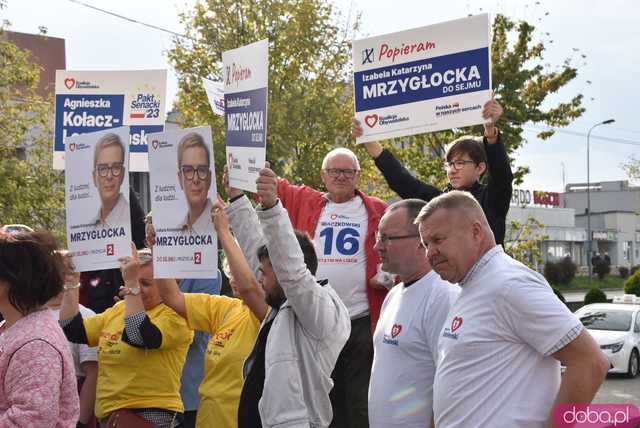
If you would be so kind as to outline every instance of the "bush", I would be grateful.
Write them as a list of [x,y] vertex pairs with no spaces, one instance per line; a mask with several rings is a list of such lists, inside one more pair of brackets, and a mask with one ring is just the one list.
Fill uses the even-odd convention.
[[576,264],[572,261],[570,257],[566,257],[557,263],[546,261],[544,268],[544,275],[548,282],[553,285],[562,284],[569,284],[574,279],[577,268]]
[[610,273],[610,265],[607,264],[602,262],[603,263],[599,263],[593,267],[594,273],[596,273],[598,277],[601,281],[605,278],[606,275]]
[[631,267],[629,274],[632,275],[637,271],[640,269],[640,265],[636,265],[636,266]]
[[589,291],[585,296],[584,300],[584,304],[586,305],[594,303],[606,303],[607,299],[606,295],[602,290],[597,287],[592,287]]
[[625,267],[619,267],[618,272],[619,270],[619,276],[624,279],[628,277],[629,275],[629,268]]
[[625,282],[624,287],[624,292],[627,294],[633,294],[640,297],[640,270],[636,270],[634,274],[629,277]]
[[559,281],[560,275],[559,268],[556,263],[551,262],[547,261],[544,266],[543,274],[544,276],[550,284],[555,285],[560,283]]

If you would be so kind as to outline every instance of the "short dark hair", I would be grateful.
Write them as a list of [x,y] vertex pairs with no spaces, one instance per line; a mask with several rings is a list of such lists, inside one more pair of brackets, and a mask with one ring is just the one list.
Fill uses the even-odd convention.
[[450,162],[454,156],[467,154],[470,158],[473,161],[477,164],[483,163],[487,163],[486,153],[485,152],[483,142],[471,137],[461,137],[461,138],[454,140],[447,149],[445,157],[446,161]]
[[417,217],[422,209],[427,203],[426,201],[419,199],[411,198],[398,201],[388,206],[385,212],[393,212],[399,209],[405,209],[407,216],[407,228],[409,232],[414,233],[418,233],[418,226],[414,222]]
[[[308,270],[314,275],[317,273],[318,261],[314,245],[311,239],[307,233],[303,231],[295,230],[294,232],[303,254],[305,264]],[[269,257],[268,250],[266,245],[263,245],[258,248],[257,255],[259,260],[261,261]]]
[[44,305],[52,298],[61,293],[64,282],[64,267],[61,255],[56,251],[58,247],[55,238],[48,231],[37,231],[12,234],[0,233],[0,280],[8,284],[8,300],[21,314],[26,315]]

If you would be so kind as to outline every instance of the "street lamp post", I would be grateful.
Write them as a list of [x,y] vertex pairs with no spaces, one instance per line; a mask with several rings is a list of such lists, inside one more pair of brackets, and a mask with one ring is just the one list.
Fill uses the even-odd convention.
[[609,119],[602,122],[597,123],[590,128],[587,135],[587,251],[588,271],[589,283],[591,283],[592,277],[591,252],[592,252],[592,237],[590,217],[591,213],[590,204],[590,135],[593,130],[597,127],[601,125],[605,125],[610,124],[615,122],[615,119]]

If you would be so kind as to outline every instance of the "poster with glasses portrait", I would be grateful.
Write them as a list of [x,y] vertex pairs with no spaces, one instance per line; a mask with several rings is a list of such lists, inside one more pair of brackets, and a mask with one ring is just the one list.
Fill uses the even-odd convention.
[[131,226],[128,196],[129,192],[129,154],[128,147],[130,127],[126,126],[97,132],[89,133],[67,138],[65,149],[66,168],[65,173],[65,198],[68,248],[77,271],[81,272],[119,267],[118,258],[131,255]]
[[217,274],[217,238],[211,217],[212,203],[216,201],[217,196],[213,150],[210,127],[200,127],[152,134],[149,134],[149,156],[151,201],[156,240],[153,250],[154,260],[154,278],[215,278]]

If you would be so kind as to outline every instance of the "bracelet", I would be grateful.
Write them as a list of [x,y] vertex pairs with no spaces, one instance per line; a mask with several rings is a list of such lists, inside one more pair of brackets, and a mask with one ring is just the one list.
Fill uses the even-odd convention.
[[76,289],[81,287],[81,283],[79,281],[78,283],[74,285],[75,284],[64,284],[63,286],[64,290],[69,290]]
[[121,291],[123,295],[124,296],[131,295],[135,296],[140,294],[140,287],[124,287]]

